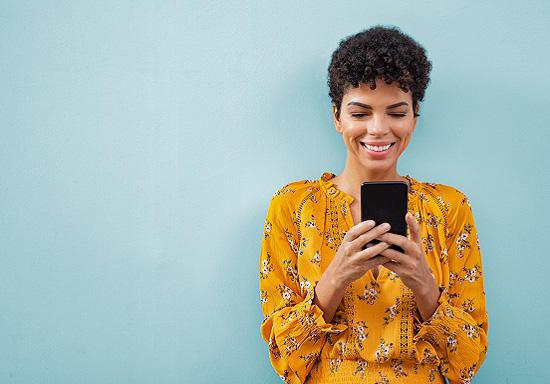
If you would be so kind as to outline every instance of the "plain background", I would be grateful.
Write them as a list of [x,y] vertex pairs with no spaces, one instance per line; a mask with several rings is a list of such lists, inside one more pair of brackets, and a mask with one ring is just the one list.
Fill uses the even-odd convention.
[[474,383],[544,383],[547,373],[549,336],[548,281],[549,111],[550,7],[546,1],[270,1],[3,1],[0,5],[0,341],[0,383],[278,383],[258,328],[262,319],[259,296],[258,261],[265,216],[272,193],[290,181],[319,178],[324,171],[340,174],[345,164],[346,148],[333,126],[326,77],[330,56],[341,39],[376,24],[397,25],[425,46],[434,67],[413,140],[399,162],[399,173],[457,187],[470,198],[481,244],[489,315],[489,354]]

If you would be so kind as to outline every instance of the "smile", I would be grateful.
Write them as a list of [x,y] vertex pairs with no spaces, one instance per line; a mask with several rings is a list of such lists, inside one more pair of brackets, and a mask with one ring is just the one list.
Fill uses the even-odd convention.
[[381,146],[377,146],[371,145],[364,143],[361,142],[361,145],[365,148],[366,152],[371,159],[376,159],[381,160],[387,158],[390,153],[392,152],[392,148],[395,143],[395,142],[385,145]]
[[384,151],[390,148],[394,143],[389,144],[384,146],[374,146],[363,143],[360,143],[364,146],[371,151],[380,152]]

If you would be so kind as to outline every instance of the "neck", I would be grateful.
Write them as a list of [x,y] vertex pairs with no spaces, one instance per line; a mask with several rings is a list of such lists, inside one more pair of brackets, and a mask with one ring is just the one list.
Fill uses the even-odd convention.
[[404,181],[409,184],[408,180],[397,173],[396,167],[386,170],[378,172],[373,172],[360,167],[351,167],[346,164],[346,166],[342,173],[337,178],[338,184],[336,187],[341,190],[352,196],[355,200],[360,201],[360,195],[361,185],[363,182],[378,181]]

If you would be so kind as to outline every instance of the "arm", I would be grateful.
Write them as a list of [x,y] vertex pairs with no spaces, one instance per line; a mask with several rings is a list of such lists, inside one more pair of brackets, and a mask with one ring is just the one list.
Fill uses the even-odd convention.
[[297,232],[288,208],[284,206],[284,196],[278,195],[271,200],[266,219],[264,234],[262,241],[260,263],[260,292],[264,317],[261,327],[262,338],[269,344],[270,359],[274,369],[285,382],[294,384],[303,383],[323,348],[326,333],[338,333],[345,329],[346,325],[333,325],[325,322],[322,310],[313,302],[314,298],[316,282],[310,282],[303,278],[299,278],[297,266]]
[[436,309],[432,316],[424,322],[418,318],[417,332],[413,339],[415,357],[419,361],[432,359],[439,362],[442,373],[449,379],[450,383],[469,383],[484,361],[488,344],[487,338],[488,324],[485,302],[481,256],[472,212],[468,199],[462,193],[458,193],[456,199],[449,210],[447,219],[450,231],[447,244],[450,282],[448,287],[440,287],[441,292]]
[[332,277],[329,272],[324,272],[315,288],[314,304],[315,304],[322,309],[325,322],[330,323],[332,320],[344,295],[347,285],[342,284],[338,279]]
[[348,285],[362,276],[370,269],[391,260],[378,254],[387,250],[389,244],[383,241],[362,250],[362,246],[377,237],[383,236],[390,228],[389,224],[381,224],[375,227],[375,222],[371,220],[366,220],[352,227],[345,235],[335,255],[329,265],[323,273],[316,286],[315,291],[314,303],[324,312],[323,317],[326,323],[331,322],[333,317],[336,312]]
[[424,321],[431,317],[439,305],[438,300],[440,296],[439,288],[431,272],[423,251],[419,225],[410,212],[408,212],[405,217],[409,230],[410,234],[407,239],[406,237],[390,233],[382,234],[378,239],[387,241],[401,247],[405,252],[399,252],[389,249],[381,253],[391,260],[383,264],[389,269],[398,274],[404,284],[413,291],[420,317]]

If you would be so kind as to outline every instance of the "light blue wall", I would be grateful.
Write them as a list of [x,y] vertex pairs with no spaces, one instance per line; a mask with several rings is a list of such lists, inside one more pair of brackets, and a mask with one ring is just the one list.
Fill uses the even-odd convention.
[[272,193],[289,181],[319,178],[323,171],[342,172],[346,149],[333,127],[325,77],[329,59],[341,38],[378,23],[397,25],[424,45],[435,66],[413,141],[400,161],[400,172],[422,180],[454,185],[468,195],[472,203],[482,249],[490,324],[488,357],[474,382],[479,383],[544,383],[549,354],[548,247],[549,194],[550,8],[547,1],[305,1],[34,1],[2,1],[0,11],[0,383],[278,383],[258,328],[262,318],[259,301],[257,265],[265,215]]

